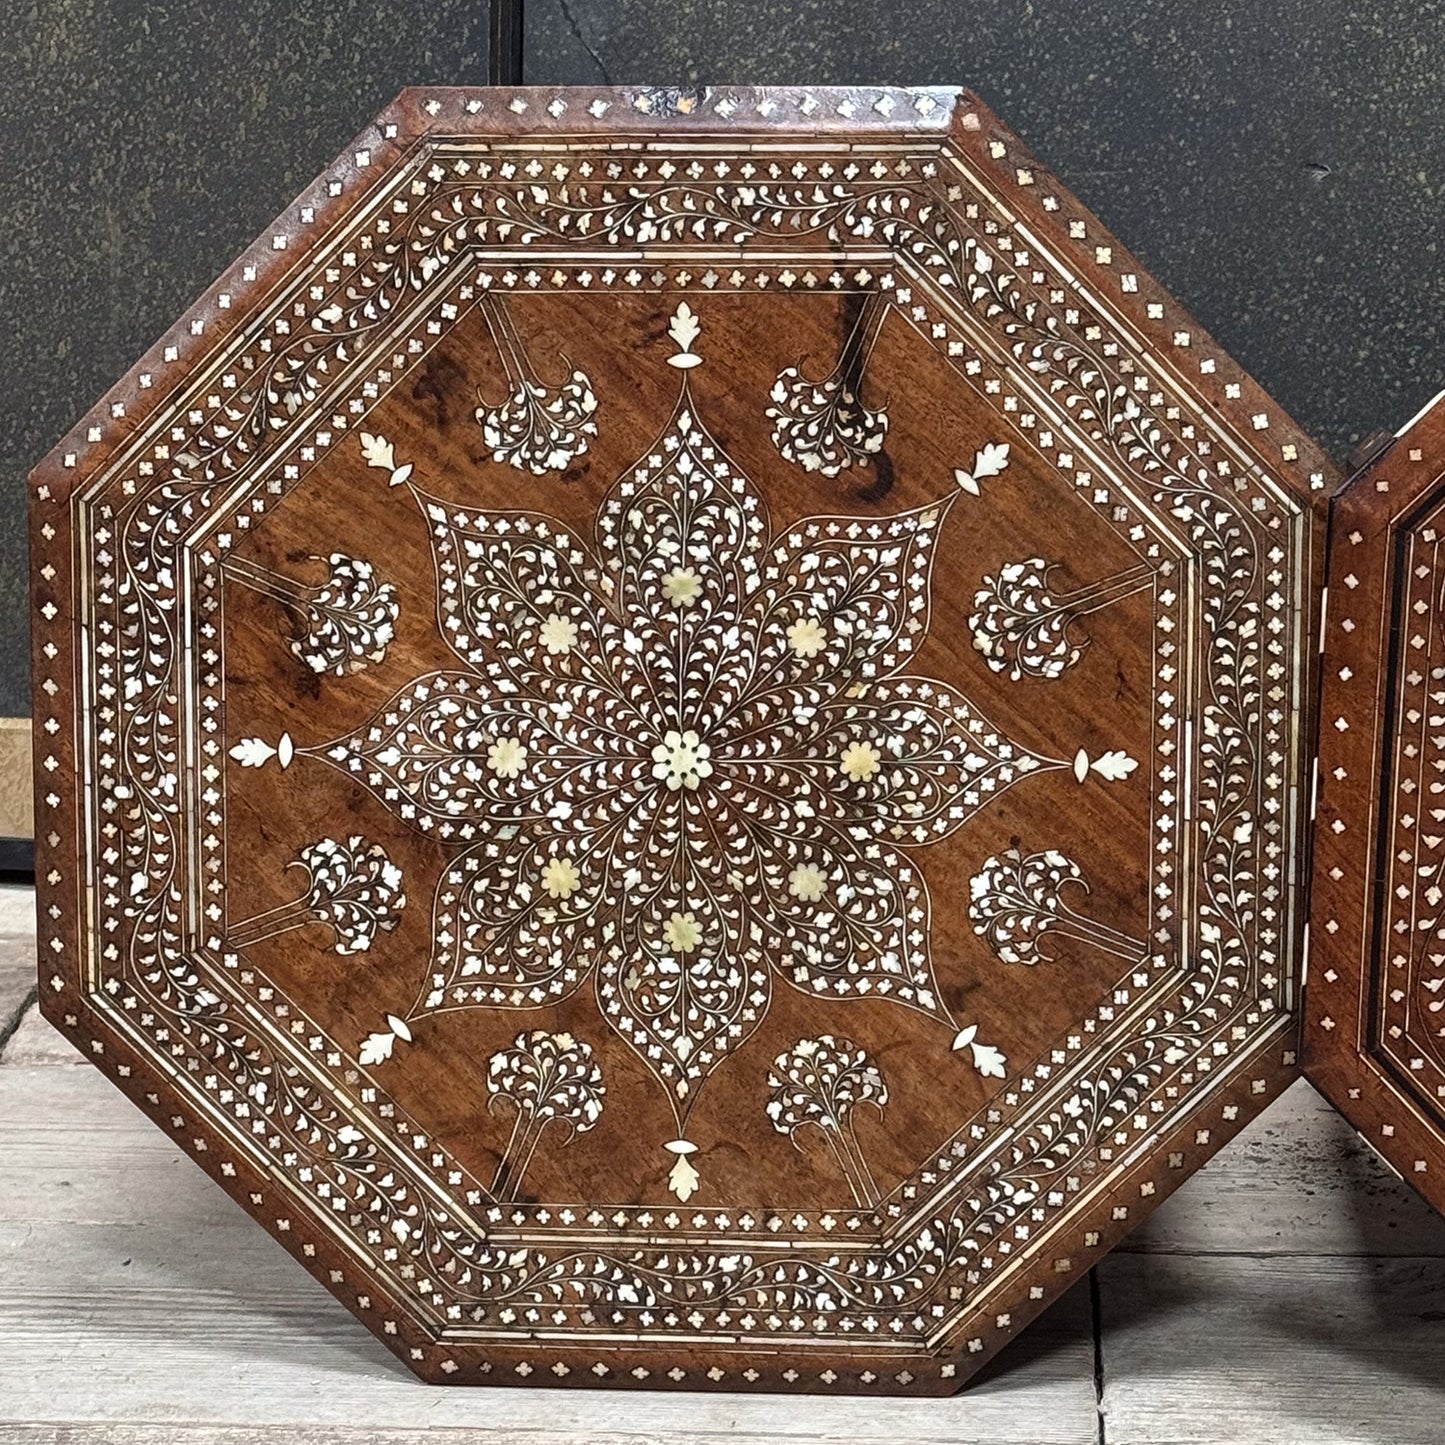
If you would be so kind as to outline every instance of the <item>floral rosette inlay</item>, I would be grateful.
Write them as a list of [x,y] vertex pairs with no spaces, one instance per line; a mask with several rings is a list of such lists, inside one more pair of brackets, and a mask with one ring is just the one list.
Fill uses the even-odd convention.
[[810,516],[775,534],[761,492],[726,457],[701,422],[688,384],[700,324],[683,306],[670,327],[682,383],[675,410],[651,449],[603,498],[591,545],[539,512],[470,512],[426,493],[388,456],[392,485],[411,485],[431,529],[442,632],[461,665],[418,677],[357,732],[315,751],[361,781],[407,822],[457,849],[436,891],[430,971],[411,1012],[366,1041],[368,1058],[386,1059],[419,1018],[454,1009],[554,1006],[592,979],[601,1012],[667,1090],[678,1127],[670,1185],[683,1198],[699,1183],[685,1124],[704,1080],[759,1027],[779,982],[822,1000],[881,998],[937,1019],[983,1075],[1003,1075],[1003,1056],[955,1019],[940,994],[929,951],[929,891],[911,851],[949,836],[990,799],[1030,772],[1075,766],[1014,745],[952,687],[905,670],[928,632],[930,575],[939,531],[958,493],[889,517]]

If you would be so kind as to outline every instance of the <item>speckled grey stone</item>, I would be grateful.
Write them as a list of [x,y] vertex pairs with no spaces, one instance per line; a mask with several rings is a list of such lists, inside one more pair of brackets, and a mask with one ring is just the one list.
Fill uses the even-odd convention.
[[1309,431],[1343,459],[1364,435],[1396,429],[1445,384],[1445,266],[1438,248],[1445,172],[1445,110],[1438,77],[1445,54],[1445,8],[1437,3],[1331,0],[1146,0],[1106,5],[1090,0],[827,0],[527,0],[523,74],[529,83],[924,83],[969,85],[986,100]]
[[4,197],[4,259],[0,266],[0,715],[29,713],[23,477],[34,463],[203,289],[405,84],[487,82],[488,10],[484,0],[103,0],[14,0],[0,28],[0,196]]

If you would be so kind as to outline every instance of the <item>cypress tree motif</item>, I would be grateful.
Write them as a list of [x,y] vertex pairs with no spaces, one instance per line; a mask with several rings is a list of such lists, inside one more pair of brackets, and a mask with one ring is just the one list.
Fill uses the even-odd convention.
[[1154,573],[1147,565],[1131,568],[1070,592],[1055,594],[1049,590],[1048,575],[1056,565],[1036,557],[1004,564],[995,575],[986,576],[974,600],[975,610],[969,620],[975,647],[987,660],[990,669],[1020,681],[1024,676],[1053,681],[1077,663],[1090,642],[1077,626],[1078,620],[1151,586]]
[[503,301],[487,293],[478,305],[489,329],[508,384],[507,396],[497,404],[489,403],[479,394],[475,416],[495,462],[509,464],[538,476],[563,470],[588,449],[588,439],[597,435],[595,416],[598,403],[587,374],[561,358],[569,373],[564,381],[553,386],[544,382],[529,361],[525,345]]
[[885,408],[870,410],[861,400],[864,372],[887,312],[887,303],[879,293],[869,292],[852,325],[834,370],[823,381],[814,382],[802,373],[801,363],[781,371],[770,394],[775,404],[765,414],[773,424],[772,441],[784,459],[829,478],[856,464],[865,465],[882,449],[889,423]]
[[512,1132],[500,1159],[493,1190],[498,1201],[515,1199],[544,1131],[552,1124],[566,1126],[569,1137],[589,1131],[601,1116],[605,1091],[601,1069],[594,1063],[592,1047],[569,1034],[535,1030],[518,1035],[514,1047],[492,1054],[488,1070],[489,1109],[506,1100],[515,1110]]
[[798,1133],[809,1125],[823,1134],[859,1207],[873,1208],[881,1195],[857,1140],[853,1118],[858,1105],[869,1104],[881,1114],[888,1101],[887,1085],[880,1070],[867,1053],[849,1040],[824,1035],[798,1041],[791,1049],[778,1056],[769,1075],[770,1097],[765,1110],[779,1133],[791,1136],[794,1146],[799,1148]]
[[1064,890],[1072,885],[1087,893],[1089,887],[1078,864],[1056,848],[1026,855],[1015,848],[989,858],[970,882],[969,914],[975,930],[1002,962],[1032,965],[1049,958],[1044,939],[1050,935],[1075,939],[1125,959],[1141,959],[1147,950],[1144,943],[1074,910],[1063,898]]
[[225,939],[228,948],[243,948],[312,922],[322,922],[333,930],[335,951],[343,955],[367,951],[378,932],[394,929],[406,902],[401,869],[392,863],[382,847],[356,834],[343,843],[327,836],[306,847],[288,867],[301,867],[307,875],[306,891],[297,899],[230,925]]
[[393,640],[400,609],[395,586],[378,578],[371,563],[333,552],[327,560],[328,576],[324,583],[309,585],[240,557],[229,557],[225,563],[226,576],[278,602],[291,617],[297,631],[289,643],[292,652],[316,673],[343,676],[383,660],[387,646]]

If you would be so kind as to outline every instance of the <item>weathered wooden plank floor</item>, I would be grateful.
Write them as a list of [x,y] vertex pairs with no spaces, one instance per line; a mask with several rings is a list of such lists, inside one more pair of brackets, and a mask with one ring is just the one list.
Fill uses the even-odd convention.
[[442,1390],[420,1386],[154,1128],[47,1027],[29,1004],[34,935],[28,891],[0,888],[0,1268],[0,1441],[228,1445],[252,1441],[320,1445],[476,1438],[504,1445],[639,1445],[643,1442],[847,1442],[851,1444],[1190,1445],[1437,1444],[1445,1430],[1445,1224],[1386,1172],[1320,1100],[1302,1084],[1173,1198],[1131,1242],[1045,1316],[962,1398],[922,1402]]

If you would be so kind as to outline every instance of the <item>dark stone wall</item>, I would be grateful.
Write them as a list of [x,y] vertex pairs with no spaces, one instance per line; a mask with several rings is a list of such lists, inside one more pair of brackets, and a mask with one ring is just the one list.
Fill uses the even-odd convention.
[[32,466],[223,269],[406,83],[487,83],[489,15],[475,0],[9,0],[0,26],[0,196],[3,200],[3,250],[0,254],[0,716],[30,712],[24,478]]
[[[480,0],[234,0],[17,0],[0,34],[7,84],[0,94],[0,183],[7,223],[0,306],[0,714],[28,712],[22,480],[30,464],[403,84],[487,82],[491,26],[521,26],[523,78],[532,83],[964,83],[976,89],[1312,433],[1342,459],[1365,434],[1399,426],[1445,383],[1445,264],[1439,238],[1445,171],[1445,107],[1437,81],[1445,56],[1445,5],[1383,0],[1364,8],[1339,0],[1140,0],[1129,6],[1083,0],[494,0],[495,15]],[[493,74],[516,75],[509,57],[493,57]]]

